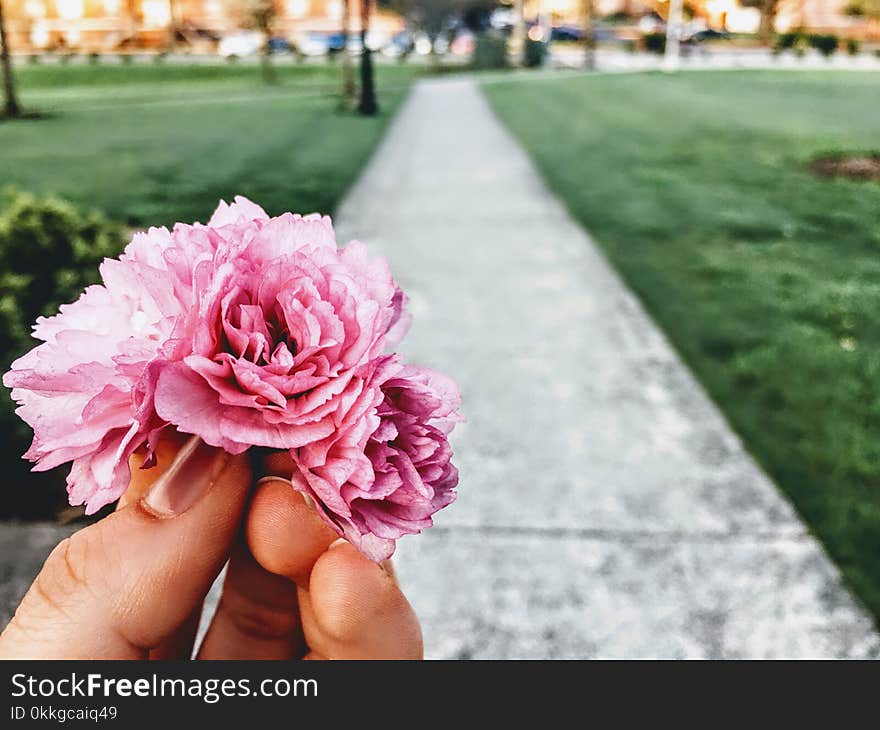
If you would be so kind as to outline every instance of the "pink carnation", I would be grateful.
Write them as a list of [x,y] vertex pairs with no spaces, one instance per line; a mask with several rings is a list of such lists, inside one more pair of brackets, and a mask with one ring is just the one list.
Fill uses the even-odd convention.
[[395,540],[407,534],[417,533],[432,524],[432,515],[455,499],[458,472],[451,462],[452,453],[446,436],[461,419],[457,411],[461,401],[455,384],[443,375],[415,366],[404,366],[393,355],[376,362],[361,402],[351,409],[338,430],[324,439],[290,452],[306,484],[301,487],[316,500],[326,521],[373,560],[385,560],[394,552]]
[[236,454],[255,446],[290,450],[327,519],[372,558],[388,557],[395,538],[430,524],[430,515],[454,499],[455,474],[446,434],[457,418],[458,396],[453,383],[437,375],[403,365],[384,353],[404,334],[409,322],[404,297],[383,260],[368,258],[366,248],[356,241],[339,250],[329,217],[286,214],[271,219],[260,207],[239,196],[232,206],[222,202],[208,224],[178,225],[137,234],[118,260],[105,260],[100,269],[104,285],[90,286],[75,303],[62,306],[59,315],[38,319],[33,335],[44,342],[16,361],[3,380],[20,406],[17,413],[34,428],[34,441],[26,456],[42,471],[72,460],[68,484],[70,500],[92,513],[121,496],[130,481],[129,456],[146,444],[146,469],[162,429],[172,427]]

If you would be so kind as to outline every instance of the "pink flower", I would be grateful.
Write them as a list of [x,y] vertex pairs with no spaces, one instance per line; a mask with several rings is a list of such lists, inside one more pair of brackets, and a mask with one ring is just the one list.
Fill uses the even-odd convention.
[[71,504],[85,504],[89,514],[120,497],[130,480],[129,456],[146,445],[145,469],[153,464],[153,452],[162,429],[171,427],[235,454],[254,446],[290,450],[323,514],[340,531],[376,560],[389,555],[397,537],[429,526],[432,514],[453,500],[456,476],[446,435],[457,419],[458,395],[451,381],[428,371],[406,366],[384,352],[403,336],[409,322],[404,297],[383,260],[369,258],[363,245],[355,242],[338,250],[329,217],[286,214],[272,219],[258,206],[240,196],[231,206],[222,201],[208,224],[178,225],[136,235],[118,260],[105,260],[100,269],[104,285],[89,287],[76,302],[61,307],[59,315],[38,319],[33,335],[44,342],[16,361],[3,380],[20,406],[17,413],[34,428],[34,441],[26,456],[42,471],[72,460],[68,488]]
[[432,524],[432,515],[455,500],[458,472],[451,462],[452,452],[446,436],[462,418],[458,413],[460,397],[454,382],[438,373],[414,366],[404,366],[392,355],[372,363],[369,382],[360,399],[348,412],[339,429],[325,439],[290,451],[302,480],[298,486],[315,500],[325,521],[373,560],[385,560],[394,552],[396,538],[419,532]]

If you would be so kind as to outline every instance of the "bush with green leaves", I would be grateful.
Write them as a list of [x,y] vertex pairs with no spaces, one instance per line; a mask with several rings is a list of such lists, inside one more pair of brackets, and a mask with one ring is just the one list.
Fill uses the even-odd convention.
[[[76,300],[83,288],[99,280],[98,265],[104,257],[118,255],[125,241],[125,229],[96,213],[82,214],[67,202],[52,196],[43,197],[7,190],[0,197],[0,366],[5,373],[13,360],[38,343],[30,337],[31,326],[38,316],[54,314],[60,304]],[[21,516],[45,516],[58,501],[62,489],[37,489],[34,477],[27,475],[28,465],[20,459],[30,442],[30,431],[14,414],[14,405],[6,388],[0,397],[0,425],[6,436],[0,455],[0,466],[9,480],[26,480],[34,489],[8,489],[6,498],[0,502],[0,517]],[[63,478],[56,474],[47,477],[52,484],[63,484]]]
[[486,33],[481,33],[476,37],[472,62],[472,67],[476,69],[502,69],[508,67],[507,50],[507,42],[505,38]]
[[789,32],[781,33],[776,36],[774,45],[774,49],[778,51],[790,50],[795,48],[803,34],[799,31],[791,31]]
[[611,13],[602,17],[602,22],[613,25],[618,24],[627,24],[632,23],[634,17],[632,13],[628,12],[624,9],[622,9]]
[[645,50],[651,53],[661,55],[665,52],[666,40],[666,35],[663,33],[646,33],[642,38]]
[[530,38],[526,38],[524,49],[523,64],[529,68],[536,68],[543,65],[548,55],[548,43],[540,40],[533,40]]
[[861,49],[860,43],[857,39],[853,38],[846,39],[846,49],[849,56],[855,56],[859,54]]
[[833,34],[813,34],[809,36],[809,45],[825,57],[829,57],[835,53],[839,44],[839,40],[837,36]]

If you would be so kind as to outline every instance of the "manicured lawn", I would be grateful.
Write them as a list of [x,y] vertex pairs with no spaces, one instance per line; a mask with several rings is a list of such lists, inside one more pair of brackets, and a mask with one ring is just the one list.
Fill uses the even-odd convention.
[[0,182],[35,192],[55,192],[86,208],[97,208],[112,217],[138,226],[205,219],[221,197],[244,194],[263,204],[269,211],[331,211],[365,162],[417,71],[407,67],[380,66],[377,74],[382,113],[371,119],[338,110],[339,69],[335,66],[279,67],[280,84],[263,86],[255,66],[80,66],[22,67],[18,73],[26,106],[47,112],[45,118],[0,124]]
[[598,242],[684,356],[760,462],[777,481],[840,566],[854,591],[880,617],[880,248],[880,183],[817,179],[805,169],[812,156],[833,151],[866,151],[880,149],[880,74],[838,72],[719,72],[578,77],[487,84],[483,89],[500,116],[525,145],[551,185]]

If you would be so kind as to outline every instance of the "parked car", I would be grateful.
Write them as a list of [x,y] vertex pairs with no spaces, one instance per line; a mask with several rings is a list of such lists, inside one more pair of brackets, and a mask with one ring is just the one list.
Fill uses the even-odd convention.
[[415,43],[413,34],[408,31],[403,31],[394,35],[386,45],[382,49],[383,55],[394,58],[398,58],[402,56],[407,55],[414,50]]
[[[377,33],[369,32],[367,38],[367,47],[374,52],[379,51],[387,44],[388,40],[387,36],[381,33]],[[351,33],[349,36],[347,46],[348,53],[353,56],[358,56],[362,53],[363,45],[360,33]]]
[[577,42],[582,40],[584,36],[584,32],[583,29],[572,25],[562,25],[560,26],[556,26],[551,29],[550,41],[564,41]]
[[467,56],[473,54],[476,43],[474,34],[468,30],[459,30],[456,34],[449,47],[449,51],[454,55],[459,56]]
[[263,35],[257,32],[237,32],[226,36],[221,39],[218,45],[217,51],[219,55],[226,58],[235,57],[245,57],[258,54],[262,48],[263,44]]
[[292,43],[287,38],[276,36],[270,38],[268,41],[268,47],[271,54],[292,53],[295,49]]
[[188,51],[194,53],[212,53],[216,51],[221,37],[212,31],[207,29],[190,26],[180,26],[175,29],[174,36],[175,43],[179,49],[184,48]]
[[707,28],[693,33],[684,39],[683,40],[693,43],[701,43],[709,41],[722,40],[729,40],[730,36],[729,32]]
[[657,13],[649,12],[639,18],[637,25],[639,32],[643,34],[648,34],[665,33],[666,29],[666,23]]
[[363,49],[363,45],[360,34],[351,34],[348,39],[347,48],[348,53],[353,56],[359,56]]
[[324,33],[310,32],[305,34],[298,39],[297,48],[302,55],[314,57],[327,55],[330,51],[330,35]]
[[[430,38],[425,32],[419,32],[414,37],[414,50],[419,55],[429,55],[432,51],[432,43]],[[441,33],[435,39],[433,43],[433,52],[439,56],[445,55],[449,50],[449,42],[445,33]]]
[[[328,53],[335,54],[344,50],[346,45],[345,38],[342,32],[336,32],[327,36],[327,47]],[[355,34],[349,33],[349,39]]]

